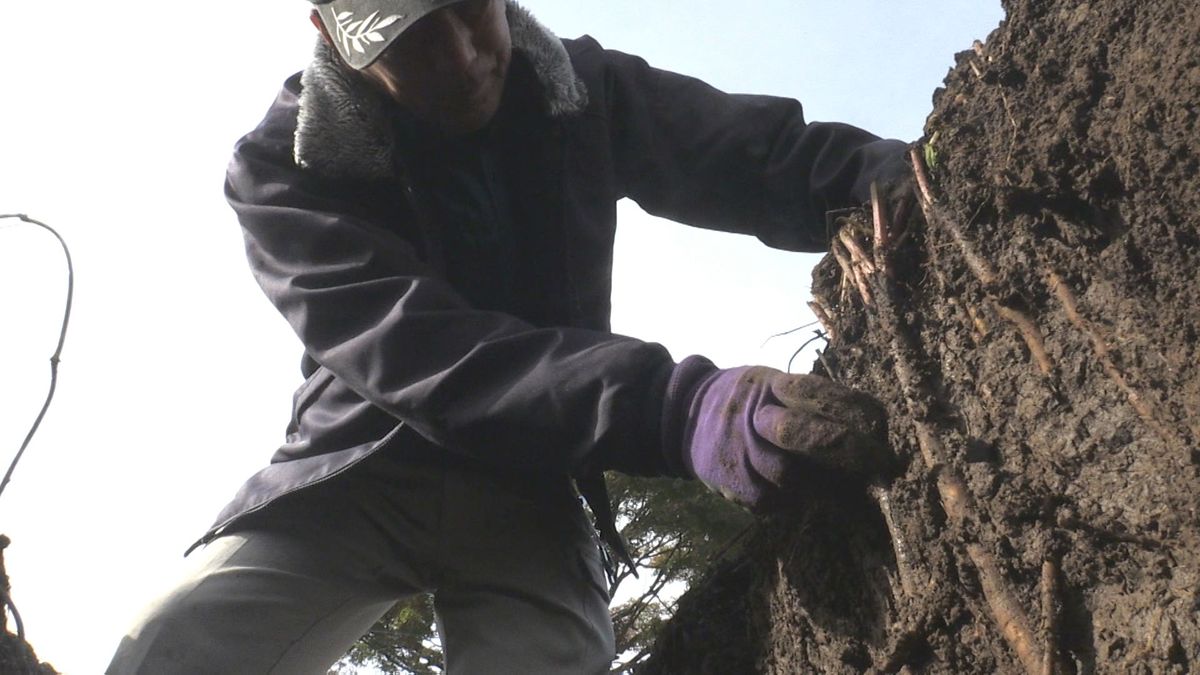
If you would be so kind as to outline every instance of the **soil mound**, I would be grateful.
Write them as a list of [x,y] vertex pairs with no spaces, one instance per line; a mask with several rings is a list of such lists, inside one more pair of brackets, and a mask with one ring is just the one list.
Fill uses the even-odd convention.
[[56,675],[56,671],[48,664],[40,662],[33,650],[27,643],[11,633],[1,633],[0,638],[0,673],[7,675]]
[[56,671],[48,664],[39,661],[33,649],[20,635],[9,632],[8,616],[11,611],[20,634],[21,629],[19,616],[11,603],[10,592],[10,583],[5,569],[3,552],[11,544],[7,536],[0,534],[0,675],[56,675]]
[[922,218],[874,224],[868,213],[841,217],[833,251],[814,273],[814,295],[831,340],[815,370],[877,395],[890,409],[892,446],[909,464],[896,480],[865,487],[818,476],[795,513],[765,524],[743,556],[724,565],[686,595],[644,673],[824,672],[1185,673],[1200,666],[1200,180],[1200,5],[1192,0],[1008,0],[1006,21],[982,44],[960,54],[935,102],[914,162],[928,180]]

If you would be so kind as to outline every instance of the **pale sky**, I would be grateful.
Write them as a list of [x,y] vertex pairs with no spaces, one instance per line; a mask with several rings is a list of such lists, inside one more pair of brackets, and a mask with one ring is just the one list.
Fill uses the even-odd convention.
[[[292,391],[299,383],[299,344],[247,273],[238,223],[221,196],[223,174],[233,142],[256,124],[286,77],[306,64],[315,38],[303,0],[242,3],[4,2],[5,40],[0,41],[0,213],[23,212],[57,227],[72,248],[77,272],[76,306],[61,365],[58,397],[0,502],[0,531],[14,540],[4,556],[29,637],[42,658],[69,674],[101,673],[131,617],[176,575],[184,552],[246,477],[262,466],[282,439]],[[612,0],[588,3],[529,0],[523,4],[562,37],[590,34],[607,47],[641,55],[654,65],[694,75],[728,91],[782,95],[802,100],[808,120],[842,121],[906,141],[919,137],[933,94],[958,52],[987,35],[1003,16],[998,0],[845,0],[836,3],[781,0],[750,2]],[[676,358],[702,353],[724,366],[760,363],[781,368],[812,329],[770,341],[766,338],[813,320],[805,305],[814,256],[772,251],[751,238],[704,232],[643,216],[634,205],[623,205],[617,244],[613,320],[615,331],[665,344]],[[56,241],[31,226],[0,220],[0,473],[6,468],[45,396],[66,276]],[[812,351],[797,360],[796,370],[808,371]]]

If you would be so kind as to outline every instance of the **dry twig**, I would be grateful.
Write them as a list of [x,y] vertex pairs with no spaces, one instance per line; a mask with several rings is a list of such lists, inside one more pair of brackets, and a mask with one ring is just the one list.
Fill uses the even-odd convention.
[[[910,148],[910,157],[919,191],[922,197],[921,201],[923,208],[931,205],[935,203],[929,178],[928,173],[923,160],[917,147]],[[928,223],[928,213],[926,213],[926,219]]]
[[910,598],[917,598],[919,590],[909,556],[909,548],[903,534],[898,528],[893,512],[889,491],[881,485],[871,485],[870,494],[878,505],[886,523],[892,543],[897,566],[897,570],[903,592]]
[[1061,604],[1059,599],[1058,580],[1058,565],[1054,559],[1048,558],[1043,562],[1041,578],[1041,604],[1045,645],[1041,670],[1041,675],[1059,675],[1057,646],[1060,640],[1059,634],[1061,629]]
[[975,334],[981,339],[987,336],[990,331],[987,321],[981,316],[974,306],[970,305],[966,305],[966,310],[974,328]]
[[1151,405],[1129,382],[1125,374],[1115,362],[1108,342],[1102,332],[1080,314],[1077,299],[1069,287],[1058,273],[1052,270],[1047,273],[1048,284],[1053,294],[1059,299],[1069,320],[1091,340],[1094,352],[1111,380],[1124,392],[1131,405],[1142,420],[1168,445],[1186,452],[1188,445],[1182,437],[1178,436],[1160,419]]
[[[901,586],[906,596],[913,598],[917,597],[918,590],[912,565],[909,558],[909,548],[903,535],[897,525],[892,509],[890,494],[885,486],[877,484],[871,487],[870,493],[876,502],[885,520],[893,546]],[[878,286],[883,286],[886,292],[891,283],[891,277],[888,259],[889,224],[884,213],[884,205],[876,183],[871,183],[871,192],[874,232],[873,252],[876,266],[884,271],[883,278],[875,280]],[[840,234],[852,240],[847,231],[843,230]]]
[[959,248],[967,265],[975,276],[988,288],[997,282],[997,274],[990,264],[977,254],[973,245],[957,225],[949,218],[938,218],[933,208],[936,202],[933,197],[928,175],[924,161],[914,147],[910,152],[910,156],[918,186],[922,196],[922,205],[927,223],[932,224],[937,223],[946,229]]
[[812,301],[808,302],[808,305],[825,331],[831,341],[836,339],[836,333],[834,329],[834,324],[830,313],[819,298],[814,297]]
[[869,275],[874,274],[877,270],[870,256],[868,256],[865,250],[848,228],[843,228],[838,233],[839,239],[849,252],[852,263],[860,267],[865,274]]
[[[911,357],[903,347],[904,339],[897,336],[902,329],[893,313],[891,324],[894,368],[904,386],[920,449],[928,470],[937,472],[937,489],[948,517],[960,530],[965,523],[976,522],[975,507],[965,483],[954,468],[948,464],[945,446],[931,424],[922,420],[920,399],[925,397],[919,388],[920,382],[914,379],[915,369],[911,362]],[[1028,621],[1014,594],[998,570],[993,558],[981,545],[974,543],[967,546],[968,555],[978,571],[985,598],[1002,635],[1010,645],[1031,675],[1039,672],[1041,649],[1036,648],[1036,640],[1028,626]],[[887,313],[892,314],[890,302],[879,302],[879,308],[888,307]]]
[[967,544],[968,555],[979,572],[980,580],[984,595],[1003,636],[1015,652],[1029,674],[1036,675],[1042,673],[1042,662],[1045,649],[1038,646],[1036,639],[1028,626],[1028,622],[1023,609],[996,566],[994,558],[978,543]]
[[[870,296],[869,285],[876,297],[877,317],[890,345],[893,368],[905,397],[905,404],[915,429],[920,451],[927,469],[936,476],[936,486],[946,514],[954,525],[961,530],[979,521],[974,503],[964,481],[948,460],[949,455],[935,427],[927,421],[928,403],[933,399],[917,368],[912,339],[908,335],[897,308],[895,289],[887,274],[874,274],[885,267],[889,233],[876,188],[873,193],[876,263],[873,267],[848,229],[840,230],[832,248],[844,274],[852,278],[865,298]],[[967,555],[978,572],[985,599],[1001,634],[1031,675],[1040,673],[1045,650],[1039,646],[1022,607],[998,568],[994,557],[979,543],[967,544]],[[934,201],[926,170],[919,154],[913,149],[911,157],[927,223],[939,223],[949,232],[975,275],[986,287],[994,284],[998,276],[990,265],[975,253],[969,241],[951,221],[935,218]],[[872,494],[885,517],[896,553],[898,570],[905,593],[912,596],[917,590],[906,543],[892,519],[889,494],[883,487],[875,487]],[[861,277],[856,274],[860,269],[866,274]]]
[[992,288],[997,282],[998,276],[991,264],[980,256],[976,251],[974,246],[965,234],[952,219],[940,219],[939,223],[950,233],[951,237],[958,246],[967,266],[978,280],[987,288]]
[[872,296],[865,280],[858,272],[858,268],[851,260],[852,255],[840,241],[834,241],[831,246],[831,251],[842,270],[845,283],[853,285],[857,289],[862,300],[865,305],[871,305],[873,301]]
[[874,264],[885,275],[891,279],[893,275],[888,256],[890,248],[890,225],[885,210],[886,206],[881,197],[878,184],[872,181],[870,188],[874,232],[873,243]]
[[[1002,89],[997,92],[1000,97],[1007,116],[1008,120],[1013,128],[1013,135],[1010,141],[1008,153],[1006,161],[1011,160],[1012,148],[1015,143],[1019,130],[1019,126],[1014,117],[1011,106],[1007,97]],[[984,82],[984,74],[978,65],[973,61],[969,61],[969,66],[978,81]],[[983,44],[977,40],[973,45],[973,50],[981,59],[985,58]],[[990,58],[985,59],[990,62]]]
[[[956,527],[962,529],[969,523],[977,523],[976,508],[964,481],[948,460],[948,453],[934,426],[926,421],[927,404],[932,398],[917,369],[912,342],[899,315],[893,285],[884,274],[869,277],[878,297],[877,314],[883,329],[887,332],[892,353],[893,366],[905,397],[910,417],[913,421],[921,454],[928,470],[936,474],[936,485],[946,513]],[[984,596],[1002,635],[1031,675],[1039,674],[1043,651],[1029,627],[1028,620],[1015,595],[1000,572],[992,555],[978,543],[967,544],[967,555],[979,573]],[[989,273],[994,281],[995,275],[985,261],[975,256],[976,264],[972,266],[977,275]],[[913,154],[914,167],[920,184],[924,168],[919,156]],[[957,235],[956,240],[965,254],[973,254],[963,237]],[[929,196],[927,177],[922,193]],[[930,197],[926,212],[932,212],[932,201]],[[893,530],[893,546],[898,544]]]
[[[1046,349],[1042,331],[1033,319],[1020,310],[1000,302],[993,289],[999,277],[993,266],[980,255],[960,227],[947,217],[936,221],[948,231],[961,253],[967,266],[983,286],[990,299],[996,312],[1017,328],[1042,374],[1052,378],[1055,366]],[[928,189],[928,179],[922,159],[915,149],[910,153],[919,184],[923,178],[926,184],[922,192],[930,202],[927,208],[927,220],[933,216],[933,205],[931,193]],[[968,305],[968,311],[982,336],[987,334],[986,324],[981,321],[973,308]]]
[[831,242],[830,252],[838,264],[842,274],[839,286],[839,303],[845,303],[849,295],[849,289],[853,284],[853,273],[851,270],[847,253],[836,239]]
[[1046,350],[1042,332],[1035,322],[1023,312],[1017,309],[995,302],[995,309],[999,315],[1006,319],[1017,327],[1040,371],[1047,377],[1052,377],[1054,373],[1054,365]]

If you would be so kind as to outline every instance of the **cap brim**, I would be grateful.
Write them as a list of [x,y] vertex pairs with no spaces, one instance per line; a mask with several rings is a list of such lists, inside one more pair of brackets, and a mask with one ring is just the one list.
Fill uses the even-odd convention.
[[432,11],[462,0],[333,0],[316,8],[335,46],[344,60],[354,69],[362,69],[374,62],[392,43],[405,30]]

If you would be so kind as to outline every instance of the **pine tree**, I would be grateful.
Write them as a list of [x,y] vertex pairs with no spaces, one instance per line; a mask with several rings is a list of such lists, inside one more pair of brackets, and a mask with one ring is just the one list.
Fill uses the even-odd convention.
[[[711,563],[735,551],[752,518],[694,481],[634,478],[610,473],[609,484],[620,530],[628,542],[636,570],[620,563],[609,593],[618,601],[611,607],[619,657],[613,672],[628,672],[645,661],[664,620],[675,610],[675,598]],[[366,666],[389,674],[438,675],[443,672],[441,646],[436,633],[431,595],[420,595],[399,603],[362,638],[340,664],[341,672],[350,673]]]

